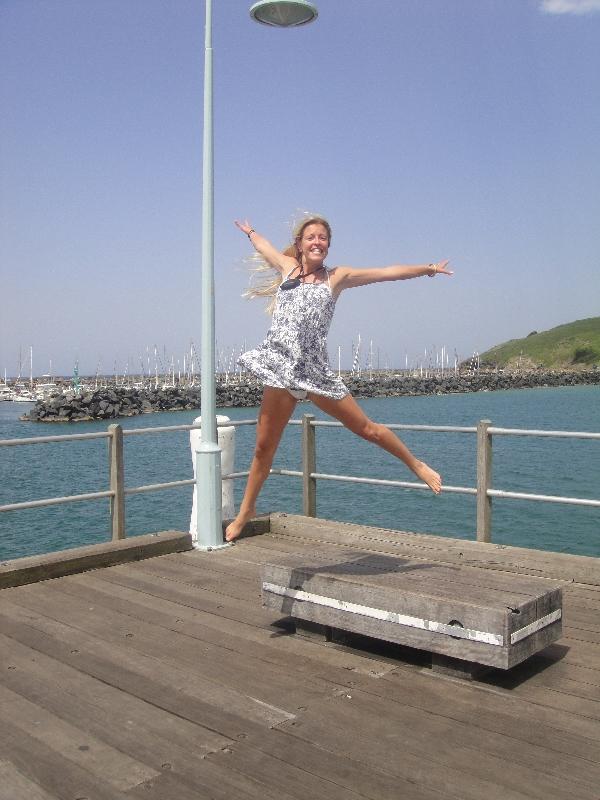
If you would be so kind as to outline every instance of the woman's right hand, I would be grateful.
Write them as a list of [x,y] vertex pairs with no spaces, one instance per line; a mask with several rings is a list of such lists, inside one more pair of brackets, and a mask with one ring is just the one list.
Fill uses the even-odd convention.
[[251,224],[246,219],[243,223],[235,219],[234,223],[243,233],[247,235],[253,230]]

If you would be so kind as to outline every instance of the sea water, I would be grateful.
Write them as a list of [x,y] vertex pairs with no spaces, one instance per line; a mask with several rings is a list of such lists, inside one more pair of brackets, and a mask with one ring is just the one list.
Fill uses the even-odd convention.
[[[475,427],[479,419],[490,419],[495,427],[600,432],[600,385],[432,396],[366,399],[359,401],[366,413],[378,422]],[[475,496],[447,493],[437,497],[430,492],[333,481],[317,481],[317,509],[319,517],[370,525],[474,540],[476,525]],[[493,489],[582,498],[600,499],[600,440],[517,437],[496,435],[493,439]],[[105,490],[108,486],[107,439],[0,448],[0,504]],[[600,509],[520,500],[494,499],[492,517],[492,542],[600,557]],[[107,499],[0,514],[0,560],[109,540],[110,534]],[[125,437],[125,482],[128,487],[192,478],[192,470],[188,431]],[[318,427],[316,431],[318,472],[413,481],[413,475],[395,458],[343,429]],[[476,483],[476,434],[403,431],[399,435],[417,455],[440,472],[447,486],[475,487]],[[130,536],[168,529],[189,530],[192,491],[191,487],[128,496],[126,500],[126,533]],[[0,439],[107,430],[107,422],[45,425],[18,421],[26,405],[0,402]],[[258,512],[280,511],[302,513],[301,479],[271,475],[259,499]],[[273,467],[300,470],[301,466],[301,426],[287,426]],[[153,414],[119,420],[125,429],[192,423],[198,411]],[[255,434],[254,425],[236,428],[236,471],[249,469]],[[218,410],[235,420],[257,418],[257,408]],[[311,403],[299,403],[294,418],[310,413],[325,418]],[[235,480],[236,505],[240,501],[245,481]]]

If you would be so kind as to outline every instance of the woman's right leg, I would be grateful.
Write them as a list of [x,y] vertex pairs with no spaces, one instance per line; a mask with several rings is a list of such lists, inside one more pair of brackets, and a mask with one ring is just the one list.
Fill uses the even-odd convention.
[[258,418],[255,451],[245,491],[238,514],[233,522],[226,529],[225,537],[228,542],[238,538],[244,526],[256,513],[256,500],[265,481],[269,474],[274,456],[284,430],[296,406],[297,400],[286,390],[265,386]]

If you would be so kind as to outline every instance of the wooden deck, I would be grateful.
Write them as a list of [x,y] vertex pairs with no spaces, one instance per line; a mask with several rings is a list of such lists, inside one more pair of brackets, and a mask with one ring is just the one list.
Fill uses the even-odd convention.
[[[278,515],[271,532],[241,540],[235,547],[210,553],[182,552],[0,590],[0,704],[0,800],[113,800],[292,799],[520,800],[524,798],[600,800],[600,561],[432,537],[402,534]],[[279,615],[261,608],[259,566],[283,553],[313,552],[317,549],[356,558],[357,552],[405,554],[434,563],[470,563],[474,569],[506,570],[564,579],[564,638],[511,672],[492,671],[481,682],[469,683],[431,674],[426,654],[356,639],[349,647],[292,636]]]

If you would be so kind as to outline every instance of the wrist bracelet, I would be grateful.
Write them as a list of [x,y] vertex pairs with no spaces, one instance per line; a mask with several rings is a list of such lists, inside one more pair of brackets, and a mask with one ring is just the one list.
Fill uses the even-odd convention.
[[427,273],[429,278],[434,278],[438,271],[437,266],[439,265],[432,263],[428,264],[428,268],[433,268],[433,273]]
[[255,229],[251,229],[247,234],[247,235],[250,240],[251,234],[256,232]]

